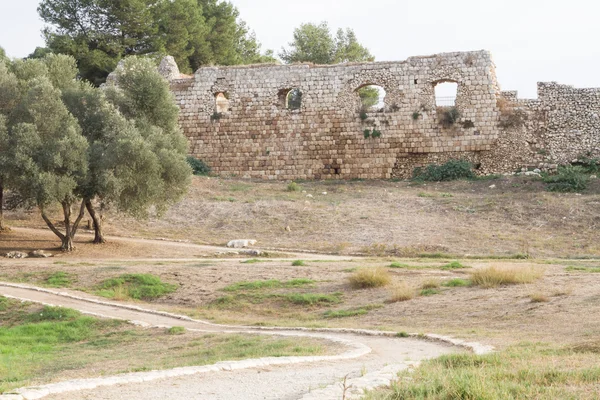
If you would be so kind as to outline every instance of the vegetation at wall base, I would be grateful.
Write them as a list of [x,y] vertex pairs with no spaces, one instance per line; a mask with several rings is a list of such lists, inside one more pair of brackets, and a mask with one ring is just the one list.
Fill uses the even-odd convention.
[[188,164],[189,164],[192,169],[194,175],[199,176],[205,176],[210,174],[211,170],[211,168],[203,161],[192,156],[188,156],[187,159]]
[[441,165],[431,164],[425,167],[414,168],[412,181],[432,181],[434,182],[449,181],[461,179],[471,179],[475,177],[472,164],[468,161],[464,160],[451,160]]
[[556,174],[552,175],[547,174],[543,176],[543,180],[546,185],[546,190],[554,192],[580,192],[587,189],[590,179],[588,170],[582,166],[574,166],[568,165],[559,167]]

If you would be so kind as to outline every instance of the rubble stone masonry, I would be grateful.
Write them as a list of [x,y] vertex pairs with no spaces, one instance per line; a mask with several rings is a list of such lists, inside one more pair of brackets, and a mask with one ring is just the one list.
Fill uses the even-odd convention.
[[[496,79],[495,67],[488,51],[477,51],[408,58],[407,61],[346,64],[327,66],[306,64],[200,68],[192,77],[180,75],[171,57],[164,59],[160,68],[169,80],[181,112],[181,125],[190,142],[190,153],[207,163],[216,174],[263,179],[380,179],[409,176],[415,167],[460,158],[471,160],[481,173],[507,173],[523,168],[555,168],[557,164],[572,161],[582,156],[600,156],[600,89],[578,89],[554,83],[539,83],[537,100],[520,100],[514,92],[501,92]],[[452,123],[442,123],[441,118],[450,108],[436,107],[435,86],[443,82],[455,82],[458,86],[455,105],[460,117]],[[367,85],[377,85],[385,89],[386,94],[383,107],[363,109],[357,90]],[[297,89],[302,94],[300,108],[290,107],[289,94]]]

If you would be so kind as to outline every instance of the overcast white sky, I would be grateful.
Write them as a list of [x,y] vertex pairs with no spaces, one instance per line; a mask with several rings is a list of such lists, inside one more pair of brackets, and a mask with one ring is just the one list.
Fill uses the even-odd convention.
[[[487,49],[491,51],[497,67],[498,78],[503,90],[519,90],[521,97],[536,97],[536,81],[556,81],[581,87],[600,87],[600,3],[594,0],[498,0],[494,2],[483,0],[300,0],[231,0],[240,11],[242,17],[255,32],[264,49],[273,49],[277,52],[292,39],[293,29],[303,22],[328,21],[333,31],[342,26],[354,28],[360,42],[367,46],[379,61],[401,60],[414,55],[425,55],[443,52]],[[32,52],[36,46],[43,46],[40,30],[42,26],[36,11],[39,0],[0,0],[0,44],[11,57],[22,57]]]

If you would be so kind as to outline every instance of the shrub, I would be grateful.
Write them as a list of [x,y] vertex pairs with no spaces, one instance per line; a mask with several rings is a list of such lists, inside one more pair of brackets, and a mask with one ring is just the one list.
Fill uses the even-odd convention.
[[348,278],[351,286],[355,289],[370,288],[386,286],[391,282],[391,278],[388,271],[384,268],[380,267],[371,267],[369,268],[362,268],[358,270]]
[[382,134],[381,131],[377,130],[378,129],[373,129],[372,133],[372,137],[374,138],[378,138],[381,137]]
[[471,268],[461,264],[461,263],[457,261],[453,261],[453,262],[446,264],[440,267],[440,269],[445,270],[462,269],[467,268]]
[[531,302],[535,303],[548,302],[549,302],[549,297],[546,295],[542,293],[538,292],[534,293],[533,293],[529,296],[531,300]]
[[470,281],[458,278],[455,278],[443,283],[442,286],[449,287],[463,287],[470,286],[471,282]]
[[370,137],[371,133],[372,132],[368,129],[365,129],[363,132],[364,138],[367,139]]
[[441,293],[440,290],[431,288],[427,288],[429,289],[423,289],[420,291],[420,295],[423,296],[428,296],[435,295]]
[[417,120],[418,120],[421,115],[421,113],[417,111],[416,111],[412,113],[412,119],[416,121]]
[[179,326],[173,326],[167,330],[168,334],[173,335],[180,335],[185,333],[186,331],[187,330],[183,327]]
[[287,186],[287,191],[292,192],[296,192],[301,190],[301,188],[297,183],[292,181]]
[[211,171],[210,167],[203,162],[203,161],[192,156],[188,156],[187,159],[188,164],[189,164],[192,169],[194,175],[200,176],[204,175],[208,175]]
[[543,180],[546,184],[546,190],[554,192],[576,192],[583,191],[587,188],[589,181],[588,173],[584,167],[580,166],[562,166],[558,168],[557,174],[544,176]]
[[415,297],[415,290],[411,287],[405,282],[401,282],[394,285],[391,289],[391,297],[389,302],[399,302],[411,300]]
[[471,275],[471,280],[474,285],[480,286],[486,288],[492,288],[500,285],[513,284],[518,284],[531,283],[540,278],[544,272],[542,269],[534,267],[512,267],[498,268],[493,266],[474,271]]
[[307,264],[302,260],[296,260],[292,262],[292,266],[304,266]]
[[160,278],[156,276],[148,274],[126,274],[119,277],[106,280],[99,287],[97,294],[106,297],[118,299],[122,299],[131,298],[141,300],[151,300],[176,291],[177,286],[175,285],[162,282]]
[[439,122],[442,126],[447,128],[451,126],[458,121],[460,117],[460,113],[456,107],[438,107],[437,111],[438,113],[438,118]]
[[424,168],[420,167],[415,169],[413,173],[413,180],[420,181],[433,181],[437,182],[442,181],[448,181],[460,179],[470,179],[475,177],[472,168],[472,164],[465,160],[451,160],[442,165],[437,165],[431,164]]

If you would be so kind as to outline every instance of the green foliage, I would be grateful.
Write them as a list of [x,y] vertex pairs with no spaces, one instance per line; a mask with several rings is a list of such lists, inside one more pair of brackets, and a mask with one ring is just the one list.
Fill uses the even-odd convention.
[[290,182],[287,186],[287,191],[290,192],[296,192],[301,190],[300,184],[299,186],[296,182]]
[[453,262],[443,265],[440,269],[445,270],[462,269],[467,268],[471,268],[461,264],[461,263],[457,261],[453,261]]
[[370,86],[365,86],[357,90],[361,103],[362,110],[368,110],[374,107],[379,103],[379,98],[380,94],[379,90],[377,86],[369,85]]
[[210,117],[210,120],[214,122],[215,121],[219,121],[223,116],[223,114],[215,111]]
[[456,107],[438,107],[438,119],[440,124],[446,128],[450,127],[458,121],[460,117],[460,113]]
[[560,166],[557,171],[557,174],[553,175],[544,175],[543,180],[546,185],[546,190],[554,192],[580,192],[587,189],[589,182],[589,172],[583,166]]
[[97,294],[104,297],[120,299],[125,299],[129,298],[141,300],[152,300],[173,292],[177,289],[176,285],[165,283],[158,277],[150,274],[126,274],[119,277],[106,280],[98,286]]
[[370,129],[366,129],[363,131],[363,135],[365,139],[368,139],[369,138],[371,134],[371,130]]
[[167,330],[167,333],[171,335],[178,335],[185,334],[186,330],[184,327],[178,326],[173,326]]
[[[368,115],[366,111],[365,110],[361,110],[361,112],[359,114],[360,119],[364,122],[365,121],[368,119]],[[366,136],[366,132],[369,130],[365,130],[365,134]]]
[[285,299],[293,304],[300,305],[310,305],[308,306],[318,305],[337,304],[341,302],[341,293],[328,294],[310,293],[304,293],[300,294],[288,294],[282,295]]
[[205,176],[209,174],[210,174],[211,170],[209,166],[201,160],[196,158],[192,156],[188,156],[186,159],[188,163],[192,169],[194,175],[199,176]]
[[325,21],[319,24],[308,23],[302,24],[294,30],[293,41],[289,43],[290,49],[288,50],[284,48],[279,55],[282,60],[286,63],[311,62],[317,64],[333,64],[349,62],[373,61],[374,57],[370,53],[365,47],[358,43],[355,33],[349,28],[345,30],[341,29],[338,30],[335,39],[332,35],[328,25]]
[[263,289],[286,288],[291,288],[304,286],[311,285],[315,282],[312,279],[298,278],[289,281],[269,280],[246,282],[240,282],[227,286],[222,290],[229,291],[235,291],[258,290]]
[[381,137],[382,134],[381,131],[377,130],[378,129],[373,129],[372,134],[371,134],[373,138],[377,138]]
[[466,280],[458,278],[455,278],[450,280],[443,283],[442,282],[442,286],[449,287],[464,287],[471,286],[471,282],[468,280]]
[[437,289],[431,288],[425,288],[427,289],[423,289],[420,291],[420,295],[425,297],[434,295],[442,293],[441,292],[441,291]]
[[418,181],[448,181],[460,179],[472,179],[475,175],[472,169],[472,164],[465,160],[451,160],[442,165],[437,165],[431,164],[424,168],[420,167],[415,169],[413,172],[413,180]]
[[421,114],[420,112],[416,111],[412,113],[412,119],[416,121],[417,120],[420,118]]
[[292,266],[306,266],[306,265],[305,261],[301,260],[296,260],[292,262]]
[[588,398],[600,381],[600,368],[588,363],[580,362],[580,358],[572,357],[577,351],[569,349],[554,349],[544,345],[523,343],[499,352],[483,355],[463,353],[446,355],[423,363],[415,370],[400,373],[398,382],[393,383],[389,389],[368,394],[365,399],[369,400],[474,399],[538,399],[542,400]]
[[46,280],[47,285],[58,288],[71,286],[72,282],[72,278],[71,275],[65,272],[57,272],[50,275]]
[[169,54],[174,56],[182,71],[188,74],[203,65],[213,64],[230,65],[275,61],[271,52],[260,54],[260,45],[243,21],[239,20],[239,12],[231,3],[214,0],[129,0],[125,1],[109,0],[43,0],[38,8],[39,15],[46,24],[44,35],[48,48],[55,53],[69,54],[76,58],[83,78],[98,86],[126,55]]

